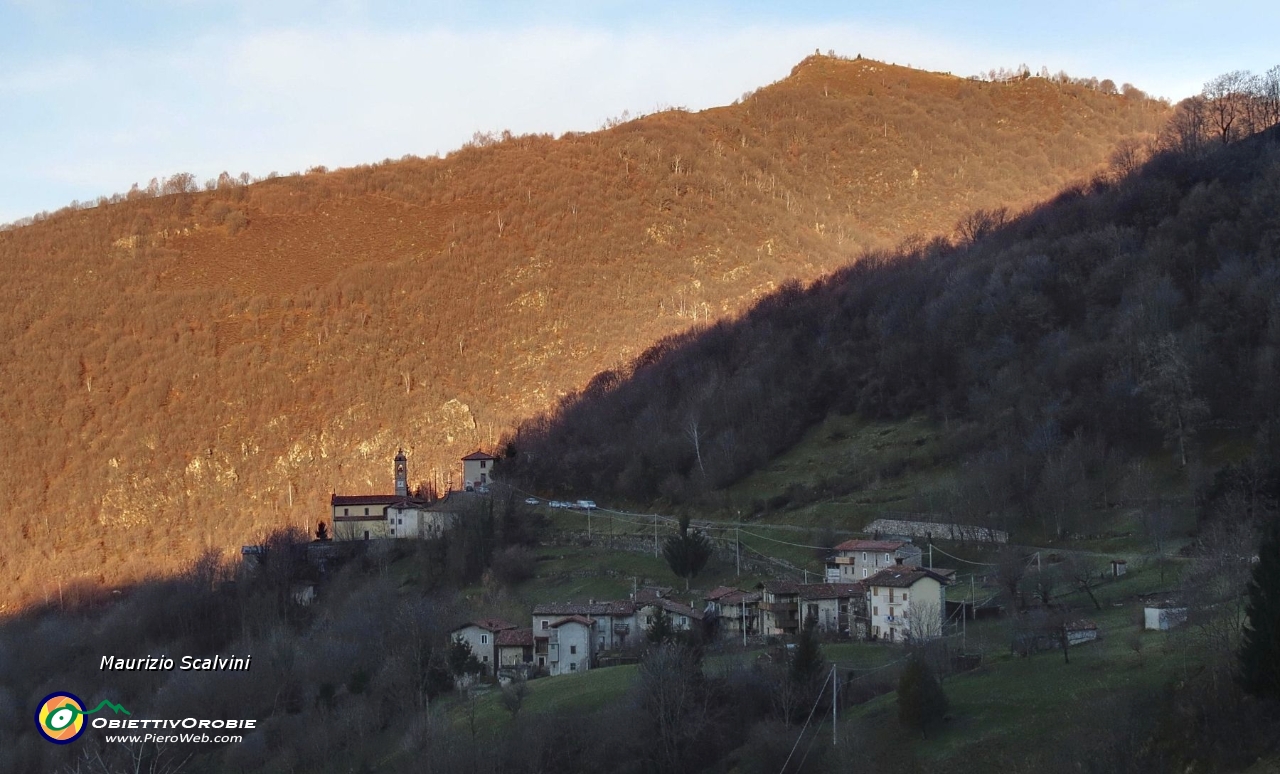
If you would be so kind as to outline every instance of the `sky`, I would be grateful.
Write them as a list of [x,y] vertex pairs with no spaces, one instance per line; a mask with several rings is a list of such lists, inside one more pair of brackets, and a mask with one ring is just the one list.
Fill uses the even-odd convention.
[[1175,101],[1197,92],[1208,78],[1237,68],[1262,72],[1280,63],[1280,3],[1127,1],[1058,3],[873,0],[834,2],[577,2],[361,2],[357,0],[0,0],[0,223],[145,185],[152,178],[190,171],[202,182],[224,171],[260,176],[450,152],[479,132],[552,133],[595,130],[611,117],[679,106],[694,110],[730,103],[745,93],[778,80],[814,49],[963,75],[1022,65],[1125,83]]

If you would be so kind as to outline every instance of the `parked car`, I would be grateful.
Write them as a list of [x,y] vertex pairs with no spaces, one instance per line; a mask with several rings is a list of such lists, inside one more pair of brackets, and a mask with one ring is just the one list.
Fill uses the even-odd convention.
[[592,510],[598,508],[593,500],[578,500],[572,507],[582,510]]
[[539,500],[530,496],[529,498],[526,498],[524,502],[529,505],[539,505]]
[[549,507],[554,508],[564,508],[568,507],[568,503],[560,501],[552,501],[549,503]]

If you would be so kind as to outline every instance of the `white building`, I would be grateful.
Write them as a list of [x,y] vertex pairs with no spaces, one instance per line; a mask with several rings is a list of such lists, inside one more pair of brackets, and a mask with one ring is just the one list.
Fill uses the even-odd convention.
[[550,625],[551,634],[548,638],[548,652],[547,657],[549,672],[551,676],[580,672],[589,670],[594,662],[596,620],[579,615],[572,615]]
[[442,499],[433,503],[417,498],[400,498],[385,507],[386,523],[385,537],[396,538],[428,539],[440,537],[456,523],[462,506],[461,500],[464,496],[460,493],[449,493]]
[[908,566],[919,566],[921,562],[921,549],[908,541],[890,540],[866,540],[858,539],[844,542],[834,547],[834,562],[839,571],[839,581],[846,583],[862,581],[888,567],[900,564]]
[[594,620],[595,653],[624,648],[639,642],[641,633],[636,625],[636,608],[632,601],[619,601],[597,602],[593,600],[586,603],[548,603],[535,606],[532,612],[532,626],[534,641],[534,659],[538,667],[549,667],[549,646],[555,624],[570,617],[577,616]]
[[495,675],[495,668],[498,663],[498,634],[504,631],[517,629],[517,626],[499,618],[487,618],[469,622],[453,630],[450,634],[454,640],[461,640],[467,643],[476,657],[485,668],[485,675]]
[[949,569],[913,567],[903,564],[884,569],[867,579],[869,617],[872,637],[889,642],[898,642],[932,638],[942,635],[942,625],[945,619],[945,587],[951,583],[955,572]]
[[497,458],[481,451],[477,451],[462,458],[463,468],[463,489],[470,487],[477,489],[488,486],[492,481],[493,465]]

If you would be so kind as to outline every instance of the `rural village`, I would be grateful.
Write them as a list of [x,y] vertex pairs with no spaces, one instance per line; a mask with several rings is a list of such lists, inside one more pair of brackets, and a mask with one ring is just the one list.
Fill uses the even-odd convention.
[[[932,565],[933,538],[991,545],[1007,544],[1007,533],[984,527],[883,518],[870,525],[871,537],[839,541],[825,557],[825,575],[817,582],[782,579],[766,580],[749,589],[722,585],[705,592],[680,592],[664,586],[636,586],[627,599],[586,599],[533,605],[526,627],[500,617],[477,617],[451,629],[452,642],[471,660],[473,673],[458,676],[460,688],[475,681],[500,683],[583,672],[600,667],[636,662],[645,643],[692,633],[728,642],[789,648],[806,627],[824,641],[863,641],[893,645],[923,645],[964,631],[967,621],[998,617],[1007,613],[994,590],[980,601],[970,588],[962,599],[947,599],[947,589],[956,583],[957,570]],[[360,549],[373,541],[438,539],[502,485],[493,479],[495,457],[479,450],[462,458],[461,486],[438,497],[426,491],[410,493],[407,457],[401,449],[394,458],[394,494],[331,495],[331,528],[321,520],[308,552],[324,556],[328,547]],[[1024,655],[1040,650],[1072,648],[1100,638],[1097,624],[1061,609],[1045,594],[1026,599],[1021,615],[1034,615],[1032,623],[1016,628],[1011,650]],[[1144,612],[1144,629],[1166,630],[1185,621],[1186,609],[1168,601],[1152,601]],[[525,505],[590,512],[600,510],[594,501],[544,501],[529,495]],[[1113,559],[1097,566],[1098,581],[1127,574],[1127,560]],[[294,586],[294,602],[308,606],[316,595],[315,583],[301,583]],[[256,559],[265,549],[260,546],[244,546],[245,559]],[[1039,563],[1038,553],[1023,561]]]

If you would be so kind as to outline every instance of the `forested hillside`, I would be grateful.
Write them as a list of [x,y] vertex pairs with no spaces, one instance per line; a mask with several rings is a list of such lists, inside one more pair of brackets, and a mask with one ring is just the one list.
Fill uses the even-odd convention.
[[[1009,220],[996,211],[968,218],[969,233],[869,256],[808,287],[787,283],[740,318],[668,338],[620,371],[603,374],[549,415],[524,423],[507,445],[506,468],[531,486],[651,500],[716,504],[719,490],[764,465],[831,412],[887,420],[922,414],[951,429],[951,448],[939,452],[962,469],[959,478],[936,496],[935,507],[965,521],[991,524],[1033,539],[1055,539],[1087,529],[1082,515],[1123,502],[1146,466],[1145,497],[1181,497],[1149,484],[1152,463],[1172,469],[1200,498],[1203,517],[1228,508],[1234,521],[1246,523],[1280,498],[1280,274],[1280,136],[1275,128],[1247,139],[1205,131],[1206,101],[1182,105],[1156,156],[1138,169],[1126,165]],[[823,497],[867,486],[877,471],[819,482]],[[1227,460],[1206,460],[1202,439],[1233,440]]]
[[[786,78],[729,106],[695,114],[672,110],[565,138],[489,136],[443,159],[408,158],[361,168],[251,181],[224,175],[204,189],[186,174],[83,208],[75,208],[0,232],[0,367],[7,388],[0,397],[7,436],[0,450],[0,482],[7,494],[0,516],[12,536],[0,550],[4,601],[57,599],[81,583],[106,584],[175,566],[205,547],[233,549],[280,522],[313,526],[331,491],[376,492],[390,486],[389,458],[401,444],[409,451],[412,478],[444,486],[458,456],[496,442],[507,428],[667,336],[737,314],[788,280],[810,281],[870,250],[889,248],[910,235],[947,235],[972,209],[1025,206],[1098,171],[1113,154],[1158,131],[1169,110],[1135,89],[1021,76],[996,84],[861,61],[813,56]],[[880,386],[864,390],[867,411],[903,410],[922,401],[915,392],[949,377],[891,361]],[[629,491],[654,492],[673,470],[683,488],[688,465],[663,463],[638,484],[607,483]],[[741,459],[716,453],[714,476],[744,469]],[[746,434],[741,448],[766,450],[785,441],[785,432],[762,446]]]

